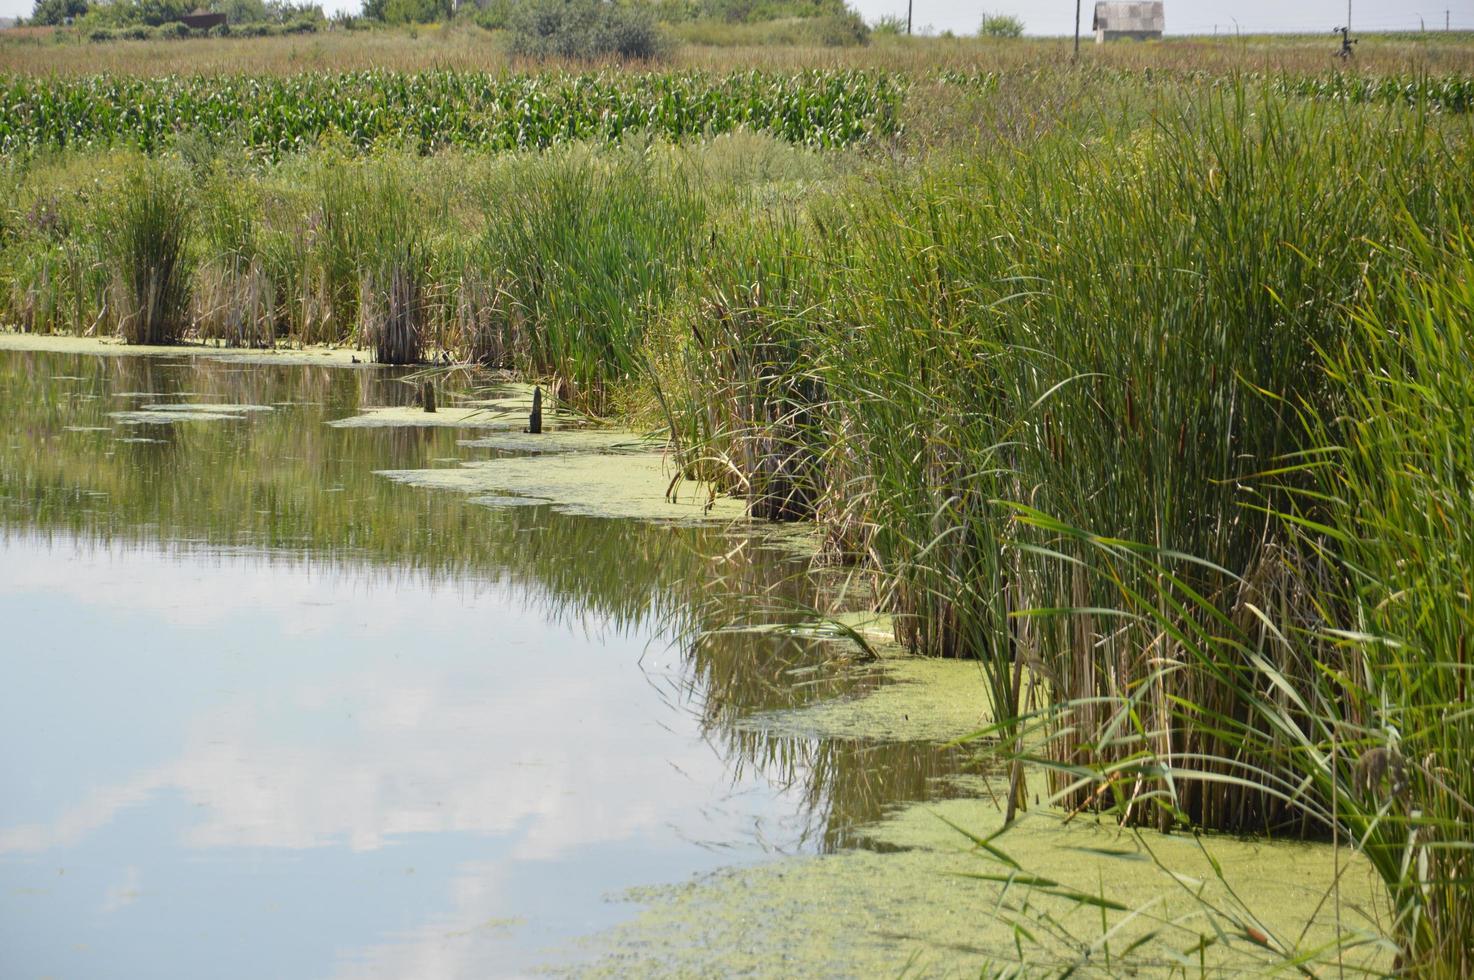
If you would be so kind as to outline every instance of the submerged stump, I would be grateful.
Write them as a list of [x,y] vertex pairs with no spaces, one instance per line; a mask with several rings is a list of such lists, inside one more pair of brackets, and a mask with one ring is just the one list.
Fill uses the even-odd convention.
[[432,381],[426,381],[421,384],[420,397],[421,406],[425,412],[430,413],[437,412],[435,387]]
[[526,432],[530,434],[542,434],[542,399],[540,387],[535,387],[532,399],[532,407]]

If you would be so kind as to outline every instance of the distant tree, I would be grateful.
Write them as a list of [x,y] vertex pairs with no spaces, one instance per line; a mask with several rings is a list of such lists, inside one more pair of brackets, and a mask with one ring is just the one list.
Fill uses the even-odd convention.
[[84,16],[89,9],[87,0],[36,0],[31,21],[35,25],[54,25],[65,24],[68,20]]
[[362,0],[363,18],[393,24],[422,24],[449,20],[452,15],[452,0]]
[[839,13],[813,18],[806,21],[819,43],[831,47],[849,47],[869,44],[871,31],[859,14],[853,10],[845,9]]
[[504,29],[508,26],[514,6],[512,0],[478,0],[472,7],[470,16],[473,21],[483,28],[489,30],[499,30]]
[[979,32],[980,36],[995,38],[1016,38],[1021,37],[1024,31],[1024,23],[1018,18],[1010,15],[1002,14],[985,13],[982,22]]
[[778,19],[812,19],[828,17],[841,17],[850,12],[844,0],[697,0],[697,12],[700,17],[736,23],[748,23],[763,22]]
[[154,26],[176,21],[193,8],[194,3],[183,0],[110,0],[91,3],[85,20],[88,27],[128,28]]
[[644,7],[616,5],[608,0],[523,0],[510,19],[510,51],[515,55],[540,59],[554,58],[591,60],[613,56],[623,59],[647,61],[660,57],[665,51],[664,41],[650,11]]
[[450,19],[452,12],[452,0],[385,0],[383,11],[383,21],[392,24],[422,24],[438,22]]
[[875,35],[886,36],[902,35],[906,33],[906,19],[898,15],[883,15],[875,23],[871,29]]
[[265,0],[211,0],[208,9],[213,12],[226,14],[228,24],[235,25],[266,22],[270,19]]
[[307,2],[295,3],[290,0],[265,0],[264,6],[268,19],[278,23],[286,23],[308,21],[326,22],[327,18],[321,3]]

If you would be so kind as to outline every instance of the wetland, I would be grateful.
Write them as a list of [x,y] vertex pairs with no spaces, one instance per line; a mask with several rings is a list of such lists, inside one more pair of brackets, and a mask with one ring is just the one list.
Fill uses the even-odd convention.
[[[576,429],[562,451],[531,455],[503,418],[417,425],[405,369],[239,362],[205,352],[130,355],[18,349],[0,351],[0,399],[12,424],[0,453],[0,611],[5,623],[5,794],[0,814],[3,944],[16,975],[151,973],[163,947],[177,976],[352,976],[764,972],[853,974],[907,967],[943,975],[1017,957],[1003,884],[959,875],[1002,868],[966,836],[998,830],[998,762],[953,740],[985,726],[987,695],[976,664],[904,657],[875,622],[855,621],[880,657],[862,657],[848,638],[802,629],[734,629],[728,601],[756,595],[811,605],[844,592],[838,574],[808,561],[803,542],[719,508],[661,505],[660,459],[629,435]],[[1032,870],[1094,890],[1109,875],[1112,896],[1174,925],[1173,945],[1188,949],[1214,917],[1162,868],[1212,889],[1214,878],[1191,835],[1143,846],[1134,833],[1040,812],[998,843]],[[1337,859],[1328,847],[1215,839],[1204,847],[1245,890],[1246,913],[1277,935],[1318,943],[1333,925],[1299,919],[1332,884]],[[485,500],[486,480],[431,479],[511,462],[531,468],[576,456],[633,454],[654,501],[632,510],[607,475],[574,494],[556,480],[528,501],[521,481],[499,483],[500,500]],[[1091,905],[1040,895],[1065,924],[1049,955],[1065,963],[1099,939]],[[517,400],[519,389],[465,374],[463,401]],[[1378,915],[1365,867],[1340,882],[1368,918]]]

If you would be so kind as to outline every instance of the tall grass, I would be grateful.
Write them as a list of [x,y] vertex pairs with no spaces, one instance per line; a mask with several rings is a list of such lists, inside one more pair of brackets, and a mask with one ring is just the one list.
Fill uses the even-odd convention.
[[819,495],[818,450],[824,436],[817,423],[823,392],[810,364],[826,326],[816,305],[819,260],[811,253],[815,246],[797,221],[782,217],[726,222],[697,255],[697,268],[651,338],[644,356],[681,463],[689,475],[744,496],[755,518],[789,521],[811,518]]
[[613,387],[631,382],[640,369],[637,356],[645,330],[684,271],[691,268],[693,250],[705,212],[704,198],[688,185],[684,175],[655,155],[633,148],[597,158],[586,151],[528,161],[515,168],[516,180],[503,185],[507,195],[490,209],[473,258],[479,282],[502,298],[503,322],[515,333],[496,345],[521,354],[515,366],[529,374],[552,377],[561,398],[600,413],[608,410]]
[[215,165],[205,176],[198,195],[198,227],[202,250],[193,293],[195,330],[201,338],[221,340],[231,346],[266,348],[274,345],[276,330],[276,283],[268,272],[262,254],[262,222],[260,189],[230,168]]
[[362,187],[351,227],[355,243],[356,265],[360,273],[359,342],[373,349],[376,362],[388,364],[413,364],[423,360],[428,332],[430,273],[426,237],[427,217],[418,207],[405,181],[381,174]]
[[178,339],[190,321],[190,284],[193,257],[188,250],[192,219],[186,182],[175,167],[138,167],[128,177],[121,190],[121,198],[107,230],[113,279],[111,295],[114,317],[125,340],[135,344],[167,344]]
[[[1340,413],[1313,418],[1311,431],[1328,451],[1315,467],[1314,495],[1298,513],[1326,516],[1329,534],[1311,521],[1296,525],[1313,542],[1323,537],[1344,589],[1324,600],[1331,635],[1353,667],[1340,678],[1318,677],[1320,703],[1334,710],[1308,740],[1323,758],[1329,737],[1340,818],[1371,858],[1391,891],[1404,968],[1431,975],[1467,975],[1474,970],[1474,904],[1468,900],[1474,869],[1474,778],[1467,761],[1474,741],[1474,716],[1470,712],[1470,639],[1474,634],[1474,515],[1469,494],[1474,482],[1474,380],[1467,369],[1474,352],[1474,241],[1466,224],[1440,237],[1415,236],[1396,276],[1360,308],[1349,337],[1325,352],[1327,377],[1347,395]],[[1388,782],[1359,780],[1378,751],[1388,754]]]
[[[1182,695],[1147,722],[1134,692],[1124,692],[1095,705],[1065,704],[1052,709],[1076,723],[1081,709],[1106,709],[1121,743],[1139,731],[1132,755],[1107,764],[1060,768],[1076,786],[1095,790],[1125,781],[1145,781],[1162,809],[1185,811],[1185,800],[1245,784],[1365,855],[1387,889],[1391,916],[1383,925],[1399,949],[1395,969],[1411,976],[1463,976],[1474,967],[1474,909],[1469,901],[1474,825],[1474,781],[1465,762],[1474,743],[1470,714],[1468,644],[1474,617],[1469,579],[1474,553],[1469,487],[1474,484],[1474,387],[1465,368],[1474,349],[1474,241],[1463,223],[1455,219],[1442,236],[1426,236],[1410,226],[1392,267],[1349,312],[1346,332],[1320,350],[1310,369],[1339,393],[1333,410],[1300,406],[1306,449],[1256,481],[1290,491],[1269,519],[1286,544],[1264,563],[1291,589],[1267,590],[1259,566],[1242,576],[1214,569],[1236,583],[1242,601],[1230,611],[1192,585],[1194,558],[1080,530],[1032,509],[1021,509],[1023,523],[1049,537],[1051,558],[1069,565],[1081,550],[1094,552],[1093,569],[1117,591],[1109,609],[1117,621],[1172,639],[1179,656],[1153,665],[1156,672],[1203,678],[1236,696],[1236,710]],[[1177,731],[1211,728],[1218,738],[1207,758],[1177,748]],[[1065,620],[1098,614],[1079,609],[1064,612]]]
[[[685,346],[652,358],[656,372],[682,375],[660,389],[687,464],[763,502],[775,461],[802,463],[781,473],[782,500],[822,519],[834,550],[874,569],[878,602],[895,614],[898,636],[916,651],[981,659],[1004,735],[1033,695],[1075,706],[1048,741],[1065,805],[1117,807],[1133,822],[1318,833],[1329,825],[1276,787],[1297,777],[1282,733],[1259,715],[1233,671],[1183,670],[1186,639],[1225,618],[1246,629],[1254,607],[1307,608],[1322,568],[1285,569],[1300,547],[1274,518],[1301,484],[1252,479],[1314,446],[1297,412],[1333,412],[1342,387],[1315,368],[1318,353],[1351,329],[1345,313],[1419,235],[1447,230],[1453,208],[1471,204],[1469,183],[1446,179],[1468,167],[1468,143],[1444,138],[1419,111],[1374,114],[1242,88],[1198,103],[1159,102],[1148,126],[1106,123],[1091,143],[1067,131],[920,176],[871,179],[810,207],[794,241],[763,234],[727,243],[684,303]],[[1197,560],[1162,568],[1102,562],[1098,547],[1046,539],[1010,519],[1000,500],[1021,501],[1076,528]],[[1161,777],[1143,773],[1097,786],[1075,782],[1075,767],[1135,764],[1147,752],[1205,776],[1164,790]],[[1150,595],[1167,572],[1203,602],[1162,606],[1171,630],[1116,614],[1123,596]],[[1273,664],[1292,692],[1315,684],[1316,660],[1300,649],[1282,648]],[[1199,705],[1205,719],[1255,720],[1255,755],[1215,724],[1180,724],[1179,705]],[[1060,619],[1018,615],[1023,609],[1096,609]],[[1245,767],[1272,776],[1269,784],[1241,777]]]

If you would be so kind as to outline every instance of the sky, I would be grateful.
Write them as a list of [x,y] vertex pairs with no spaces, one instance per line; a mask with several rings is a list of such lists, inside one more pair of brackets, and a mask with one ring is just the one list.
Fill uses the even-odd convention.
[[[1326,33],[1346,22],[1347,0],[1164,0],[1167,34],[1194,34],[1233,33],[1236,22],[1243,33],[1283,32]],[[1069,0],[913,0],[913,23],[959,33],[976,31],[984,10],[1014,15],[1022,20],[1028,34],[1060,35],[1073,33],[1075,4]],[[1417,30],[1421,16],[1429,29],[1443,28],[1447,8],[1452,28],[1474,29],[1474,0],[1353,0],[1352,27],[1358,30]],[[870,21],[891,12],[904,16],[906,0],[848,0]],[[1081,0],[1082,31],[1089,32],[1093,0]]]
[[[1233,33],[1236,24],[1243,33],[1274,32],[1328,33],[1346,21],[1347,6],[1344,0],[1165,0],[1166,25],[1168,34]],[[975,31],[985,10],[1020,17],[1028,34],[1063,35],[1073,32],[1075,4],[1065,0],[914,0],[913,22],[917,29],[966,33]],[[1352,27],[1358,30],[1417,30],[1421,21],[1429,30],[1444,27],[1446,10],[1453,28],[1474,29],[1474,0],[1353,0]],[[905,15],[907,0],[848,0],[870,22],[888,14]],[[0,0],[0,17],[29,16],[34,0]],[[324,6],[330,13],[340,9],[358,10],[362,0],[325,0]],[[1093,0],[1081,0],[1082,29],[1088,32]]]

